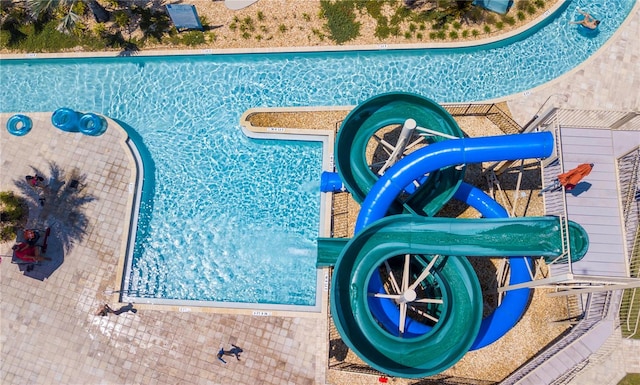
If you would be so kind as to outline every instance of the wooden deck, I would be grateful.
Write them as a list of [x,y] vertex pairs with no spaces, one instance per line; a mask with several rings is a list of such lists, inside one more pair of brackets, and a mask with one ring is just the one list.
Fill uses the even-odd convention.
[[[572,265],[573,274],[623,277],[627,277],[627,259],[623,246],[625,242],[623,232],[616,166],[616,157],[622,154],[620,140],[614,140],[614,136],[625,136],[626,132],[598,129],[568,128],[562,127],[560,139],[564,171],[570,170],[582,163],[595,163],[592,171],[573,191],[565,193],[566,205],[566,213],[568,218],[584,227],[589,236],[589,250],[582,260]],[[628,145],[627,152],[634,146]]]

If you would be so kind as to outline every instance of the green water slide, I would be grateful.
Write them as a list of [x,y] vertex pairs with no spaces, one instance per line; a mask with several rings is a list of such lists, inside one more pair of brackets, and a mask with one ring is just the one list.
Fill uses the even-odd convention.
[[[402,126],[408,117],[415,121],[425,144],[430,144],[456,138],[462,138],[463,134],[454,118],[442,107],[433,101],[415,94],[394,92],[378,95],[360,104],[347,115],[336,139],[335,162],[343,182],[356,201],[362,202],[371,188],[379,178],[370,168],[370,162],[367,158],[367,148],[373,141],[383,139],[375,135],[386,128]],[[402,203],[396,201],[389,210],[394,213],[406,211],[432,216],[449,200],[457,188],[464,174],[464,167],[446,167],[432,172],[429,177],[402,207]],[[430,131],[423,131],[426,127]]]
[[[481,219],[449,218],[435,218],[412,215],[397,215],[377,222],[376,228],[367,230],[372,233],[365,241],[374,242],[372,246],[362,240],[355,242],[348,238],[318,238],[318,266],[334,266],[341,253],[352,255],[367,253],[370,246],[375,247],[376,242],[389,242],[396,246],[403,245],[398,250],[399,254],[407,252],[402,250],[408,247],[413,249],[418,248],[423,251],[414,250],[410,253],[440,254],[452,256],[505,257],[519,255],[544,257],[548,263],[563,254],[563,239],[559,217],[485,218]],[[577,223],[569,221],[568,226],[570,245],[573,260],[580,260],[588,250],[588,236],[583,228]],[[385,227],[381,228],[379,223],[386,223]],[[369,269],[361,266],[357,268]]]
[[[555,217],[464,219],[446,218],[432,218],[410,214],[404,214],[383,218],[368,226],[348,242],[321,238],[319,248],[326,254],[321,257],[328,261],[336,259],[340,253],[356,257],[342,259],[334,271],[332,307],[336,323],[349,338],[351,347],[372,366],[383,369],[388,374],[404,377],[422,377],[436,374],[446,369],[459,360],[470,348],[477,336],[482,317],[483,300],[479,283],[474,271],[467,259],[460,256],[492,256],[537,255],[553,258],[563,254],[563,244],[559,219]],[[407,261],[394,269],[404,271],[398,295],[390,295],[383,287],[381,267],[395,259]],[[583,227],[570,221],[569,228],[572,251],[579,259],[587,252],[588,239]],[[424,320],[416,323],[416,313]],[[410,314],[412,306],[421,308]]]

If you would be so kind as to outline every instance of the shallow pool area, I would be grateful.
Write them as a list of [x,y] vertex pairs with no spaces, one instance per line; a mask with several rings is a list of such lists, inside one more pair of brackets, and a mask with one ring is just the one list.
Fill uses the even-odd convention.
[[[147,58],[75,59],[1,61],[0,83],[25,92],[5,92],[1,111],[52,111],[61,106],[102,113],[127,123],[140,134],[153,159],[155,168],[153,200],[143,203],[144,230],[136,241],[135,270],[126,289],[140,297],[185,300],[282,304],[309,306],[316,302],[315,239],[318,235],[320,195],[316,188],[321,170],[321,144],[246,139],[239,129],[239,116],[250,107],[325,105],[352,105],[380,92],[399,90],[418,93],[442,102],[483,100],[525,91],[569,71],[594,53],[611,35],[630,10],[634,1],[608,1],[592,4],[571,1],[560,15],[527,39],[504,46],[479,47],[453,50],[423,50],[290,54],[230,55]],[[567,26],[577,7],[595,7],[606,18],[597,37],[587,38],[574,32],[576,27]]]

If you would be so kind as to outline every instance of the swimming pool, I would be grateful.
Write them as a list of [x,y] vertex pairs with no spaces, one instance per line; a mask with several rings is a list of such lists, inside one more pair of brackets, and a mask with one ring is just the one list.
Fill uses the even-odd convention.
[[[353,105],[378,93],[397,90],[418,93],[441,102],[476,101],[525,91],[567,72],[589,57],[612,35],[634,5],[634,0],[606,0],[595,3],[569,2],[558,16],[525,40],[461,49],[226,55],[92,59],[21,60],[1,61],[0,83],[5,91],[1,111],[52,111],[64,105],[82,111],[96,111],[127,123],[140,134],[155,163],[154,199],[141,207],[146,229],[136,242],[135,270],[128,289],[144,297],[167,299],[313,306],[316,302],[315,238],[318,234],[320,196],[315,187],[321,171],[321,149],[318,143],[253,140],[244,137],[238,127],[239,116],[248,108],[266,106]],[[586,38],[567,23],[575,16],[576,6],[592,11],[604,20],[598,35]],[[24,92],[8,92],[9,86]]]

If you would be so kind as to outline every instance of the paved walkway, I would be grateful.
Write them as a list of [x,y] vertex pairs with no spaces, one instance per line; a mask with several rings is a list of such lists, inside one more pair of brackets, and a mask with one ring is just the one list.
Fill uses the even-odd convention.
[[[94,314],[103,303],[115,301],[115,296],[106,296],[105,290],[116,287],[116,275],[126,236],[126,221],[130,212],[131,190],[134,169],[119,130],[110,129],[99,139],[53,129],[45,115],[35,125],[33,132],[22,138],[12,137],[4,129],[0,130],[0,190],[15,189],[14,183],[30,173],[32,166],[48,172],[51,160],[68,172],[75,167],[87,176],[84,192],[96,198],[84,206],[90,222],[83,240],[63,254],[62,249],[51,249],[58,259],[64,256],[64,262],[45,282],[22,275],[5,257],[0,265],[1,355],[0,382],[4,384],[278,384],[324,384],[326,376],[327,336],[326,315],[258,316],[246,311],[227,311],[220,313],[149,310],[140,305],[139,312],[101,317]],[[550,96],[558,93],[568,95],[566,101],[549,101],[547,105],[581,108],[640,110],[640,43],[640,6],[636,6],[630,18],[606,46],[587,62],[561,78],[532,90],[528,96],[521,94],[505,98],[519,123],[527,122]],[[639,369],[640,345],[623,342],[626,360],[612,360],[600,369],[602,375]],[[215,353],[223,345],[228,349],[232,342],[245,349],[240,362],[230,357],[226,365],[216,360]],[[9,254],[11,245],[2,245],[0,254]],[[598,385],[613,381],[610,374],[607,381],[599,378]],[[0,118],[0,126],[4,127],[7,115]],[[585,378],[580,384],[597,383]]]
[[[34,118],[34,129],[23,137],[12,136],[4,129],[0,130],[1,153],[0,174],[0,191],[16,190],[15,182],[20,182],[36,168],[49,176],[51,167],[58,168],[68,176],[74,167],[87,177],[81,193],[93,198],[82,210],[89,220],[83,239],[78,239],[71,249],[64,251],[61,245],[51,242],[47,254],[55,260],[46,264],[61,265],[44,281],[24,275],[5,257],[1,264],[1,338],[2,352],[0,384],[251,384],[324,384],[327,340],[326,313],[288,317],[255,315],[249,310],[225,310],[219,313],[181,312],[177,309],[151,310],[137,304],[138,312],[102,317],[94,315],[105,302],[118,307],[116,295],[107,295],[109,290],[117,287],[117,269],[125,247],[135,174],[133,159],[125,143],[126,134],[110,120],[106,134],[99,137],[64,132],[52,127],[49,114],[28,114]],[[244,349],[240,361],[228,356],[226,365],[216,359],[216,353],[221,346],[229,350],[231,342]],[[43,209],[34,201],[32,215],[37,216]],[[11,254],[10,243],[0,249],[2,255]],[[0,116],[0,125],[4,128],[10,113]],[[52,224],[52,235],[58,234],[58,225]],[[32,274],[42,271],[43,266],[36,267]]]

